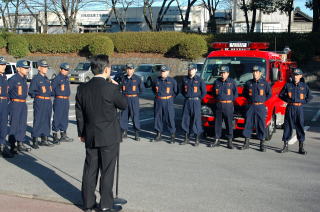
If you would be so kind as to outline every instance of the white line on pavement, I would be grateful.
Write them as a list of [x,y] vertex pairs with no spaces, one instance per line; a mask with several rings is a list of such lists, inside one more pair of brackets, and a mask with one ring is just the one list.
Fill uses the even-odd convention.
[[311,121],[313,122],[317,121],[320,115],[320,108],[318,111]]
[[[291,145],[292,145],[297,142],[297,136],[296,135],[294,136],[289,140],[288,144]],[[306,131],[311,127],[309,126],[305,126],[304,129],[304,131]]]

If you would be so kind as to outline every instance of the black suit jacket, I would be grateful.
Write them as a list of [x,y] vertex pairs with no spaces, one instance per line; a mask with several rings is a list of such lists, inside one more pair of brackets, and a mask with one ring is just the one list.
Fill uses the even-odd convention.
[[80,85],[77,90],[76,99],[76,106],[75,104],[78,133],[78,136],[85,138],[86,147],[101,147],[108,146],[121,141],[121,131],[119,121],[117,117],[117,108],[123,110],[127,107],[127,99],[121,94],[118,86],[106,81],[104,78],[99,77],[95,77],[87,83]]

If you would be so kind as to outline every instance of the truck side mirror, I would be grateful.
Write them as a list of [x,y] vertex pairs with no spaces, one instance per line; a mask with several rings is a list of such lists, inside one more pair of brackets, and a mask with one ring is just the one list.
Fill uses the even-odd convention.
[[272,68],[272,81],[277,81],[279,77],[279,69],[277,68]]

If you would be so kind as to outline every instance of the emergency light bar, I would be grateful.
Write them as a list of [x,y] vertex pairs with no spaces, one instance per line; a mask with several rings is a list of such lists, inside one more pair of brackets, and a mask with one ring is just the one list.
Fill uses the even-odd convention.
[[219,49],[242,50],[257,50],[268,49],[269,47],[269,43],[265,42],[214,42],[212,45],[213,48],[215,49]]

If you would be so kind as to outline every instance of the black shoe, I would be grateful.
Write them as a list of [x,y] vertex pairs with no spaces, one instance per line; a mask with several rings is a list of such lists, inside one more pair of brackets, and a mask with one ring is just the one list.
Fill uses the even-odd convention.
[[31,150],[30,148],[25,146],[23,142],[19,142],[18,140],[18,143],[17,148],[18,152],[27,152]]
[[232,144],[232,139],[228,139],[228,143],[227,147],[230,149],[234,149],[233,142]]
[[102,208],[98,211],[105,212],[117,212],[122,210],[122,206],[118,205],[114,205],[113,208]]
[[4,158],[13,158],[14,156],[14,154],[13,154],[8,150],[4,144],[0,144],[0,157],[2,156]]
[[136,141],[140,141],[139,131],[136,131],[135,134],[135,139]]
[[195,146],[199,146],[200,136],[201,135],[196,135],[195,142]]
[[59,141],[62,142],[72,142],[73,140],[73,139],[68,137],[66,132],[62,131],[60,133],[61,137]]
[[214,141],[210,143],[210,147],[218,147],[220,144],[220,139],[215,139]]
[[34,149],[38,149],[39,148],[39,144],[38,139],[37,137],[33,137],[32,143],[34,144],[32,146]]
[[241,149],[244,150],[249,149],[250,139],[249,138],[245,138],[244,144]]
[[42,146],[53,147],[53,144],[49,143],[48,140],[47,136],[41,136],[41,141],[39,145]]
[[161,133],[159,132],[158,131],[156,137],[151,141],[155,142],[158,142],[162,140]]
[[187,133],[185,133],[185,138],[183,142],[179,144],[182,145],[189,144],[189,134]]
[[306,155],[307,153],[304,149],[304,142],[299,142],[299,154]]
[[262,152],[266,152],[266,149],[264,144],[264,140],[260,140],[260,151]]
[[9,140],[10,146],[10,152],[13,154],[17,154],[18,152],[16,145],[15,146],[16,141],[14,136],[13,135],[9,135],[8,142]]
[[122,134],[122,138],[125,139],[129,138],[128,137],[127,132],[127,130],[123,130]]
[[286,141],[284,141],[284,145],[282,149],[281,148],[280,153],[284,153],[288,152],[288,142]]
[[173,133],[170,138],[169,144],[170,143],[171,144],[175,143],[175,133]]
[[[55,144],[60,144],[60,139],[58,138],[58,134],[59,133],[55,132],[53,134],[53,139],[52,143]],[[62,137],[61,136],[61,138],[62,138]]]

